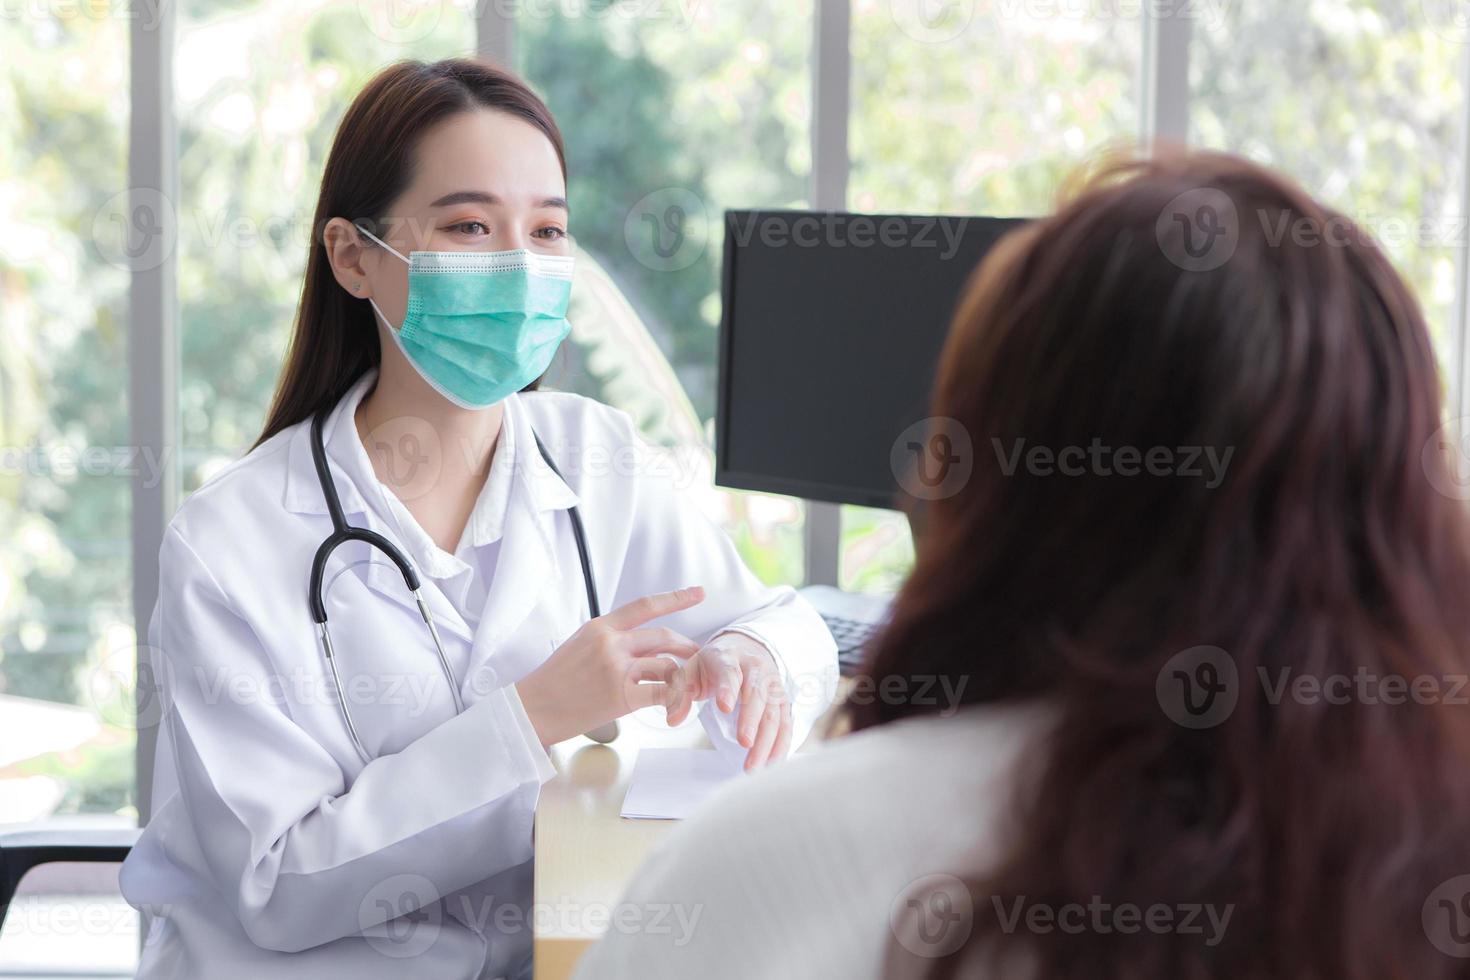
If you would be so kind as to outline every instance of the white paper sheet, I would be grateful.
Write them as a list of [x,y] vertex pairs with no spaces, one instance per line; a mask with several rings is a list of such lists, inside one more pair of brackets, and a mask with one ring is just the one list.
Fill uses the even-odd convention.
[[705,730],[715,750],[728,760],[732,768],[741,769],[749,750],[740,746],[736,734],[736,724],[740,709],[739,703],[732,712],[726,713],[719,710],[698,710],[693,712]]
[[732,766],[730,760],[714,749],[661,748],[644,748],[639,751],[628,791],[623,802],[621,817],[633,819],[683,819],[718,786],[740,775],[742,770],[738,762]]

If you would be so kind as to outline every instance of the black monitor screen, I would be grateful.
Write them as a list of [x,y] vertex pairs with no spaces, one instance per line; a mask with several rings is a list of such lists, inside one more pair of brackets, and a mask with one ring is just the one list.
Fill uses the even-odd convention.
[[902,216],[788,211],[733,211],[726,214],[715,482],[724,486],[879,507],[894,507],[898,485],[889,456],[900,433],[926,416],[935,364],[962,288],[979,261],[1000,237],[1025,219]]

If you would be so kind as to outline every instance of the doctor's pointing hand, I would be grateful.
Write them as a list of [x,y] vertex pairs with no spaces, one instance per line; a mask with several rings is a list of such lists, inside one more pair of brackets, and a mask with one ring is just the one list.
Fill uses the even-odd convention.
[[[164,678],[150,821],[121,871],[124,896],[144,913],[142,978],[529,977],[534,814],[541,785],[555,775],[547,747],[657,704],[675,725],[697,712],[716,747],[754,769],[782,758],[809,734],[836,689],[836,646],[817,613],[789,587],[764,586],[742,562],[729,538],[654,465],[587,466],[586,459],[649,459],[649,450],[625,412],[539,384],[566,336],[574,265],[562,137],[543,102],[513,75],[474,61],[394,64],[372,79],[346,112],[327,158],[290,350],[259,442],[188,497],[163,535],[158,603],[148,629],[154,676]],[[405,949],[408,916],[437,923],[427,942]],[[406,486],[397,476],[428,462],[432,478]],[[426,439],[392,438],[409,425]]]
[[790,744],[792,726],[789,700],[772,655],[761,645],[738,633],[722,633],[704,648],[670,629],[647,627],[645,623],[703,602],[705,592],[700,586],[640,598],[584,625],[541,666],[516,685],[522,703],[543,744],[550,745],[611,722],[632,710],[660,704],[666,708],[670,725],[683,723],[695,701],[713,697],[719,710],[729,714],[739,706],[738,744],[749,749],[745,765],[748,770],[785,756]]

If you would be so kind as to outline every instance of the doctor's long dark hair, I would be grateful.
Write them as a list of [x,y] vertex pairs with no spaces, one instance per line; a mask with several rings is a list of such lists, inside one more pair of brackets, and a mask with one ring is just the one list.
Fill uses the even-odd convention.
[[[865,667],[877,688],[933,691],[940,676],[971,705],[1046,699],[1058,708],[1056,725],[1022,762],[1022,790],[1008,799],[998,867],[922,869],[962,876],[975,901],[966,946],[942,959],[916,959],[895,943],[893,975],[1125,978],[1440,978],[1469,975],[1470,826],[1470,563],[1464,482],[1446,457],[1439,378],[1429,335],[1412,293],[1368,235],[1270,171],[1224,155],[1177,155],[1117,165],[1052,217],[1004,239],[973,280],[947,338],[931,414],[961,422],[973,441],[973,472],[963,490],[926,508],[914,571]],[[1129,476],[1087,458],[1064,474],[1058,449],[1093,445],[1166,450],[1172,469]],[[936,710],[935,704],[867,697],[850,711],[859,730]],[[1093,920],[1096,904],[1169,910],[1172,927],[1142,917]],[[1187,446],[1231,453],[1220,480],[1200,457],[1185,472]],[[1206,906],[1231,915],[1220,936],[1197,932]],[[1011,466],[1019,439],[1055,455]],[[1224,261],[1202,235],[1212,205]],[[976,848],[995,849],[997,827],[976,825]]]
[[287,359],[258,445],[287,427],[311,417],[319,409],[336,403],[364,372],[378,365],[381,354],[376,325],[367,300],[350,296],[334,278],[323,237],[325,226],[334,216],[380,224],[387,210],[412,181],[413,154],[423,134],[453,113],[486,107],[518,116],[539,128],[552,143],[566,177],[564,140],[543,100],[514,75],[484,63],[463,59],[451,59],[432,63],[404,61],[384,69],[365,86],[348,109],[336,133],[325,166],[313,227],[314,231]]

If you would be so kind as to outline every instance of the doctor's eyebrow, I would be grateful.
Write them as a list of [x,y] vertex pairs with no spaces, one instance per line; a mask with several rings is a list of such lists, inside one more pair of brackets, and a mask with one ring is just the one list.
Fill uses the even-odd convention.
[[[430,207],[444,207],[464,203],[474,203],[492,205],[503,203],[496,195],[481,191],[457,191],[445,195],[430,203]],[[558,208],[565,211],[569,210],[568,202],[564,197],[552,196],[543,199],[536,204],[535,208]]]

